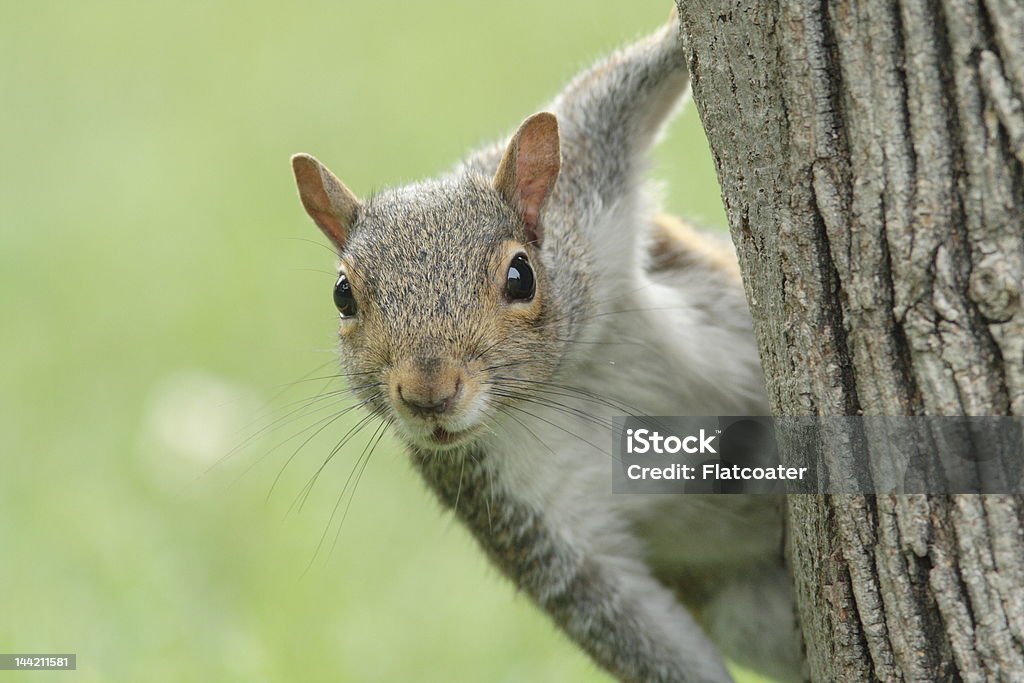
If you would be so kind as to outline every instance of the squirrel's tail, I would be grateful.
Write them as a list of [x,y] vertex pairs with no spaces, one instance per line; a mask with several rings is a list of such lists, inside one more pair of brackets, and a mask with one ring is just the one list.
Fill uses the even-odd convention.
[[654,33],[610,55],[576,77],[551,104],[551,109],[558,117],[563,139],[564,170],[571,173],[574,168],[587,176],[579,179],[610,201],[633,181],[640,170],[643,158],[689,88],[689,76],[683,51],[678,39],[678,19],[674,11],[668,23]]

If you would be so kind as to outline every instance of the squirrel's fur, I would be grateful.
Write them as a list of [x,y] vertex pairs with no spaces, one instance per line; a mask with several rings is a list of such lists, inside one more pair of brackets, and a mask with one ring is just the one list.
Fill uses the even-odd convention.
[[[443,178],[385,191],[362,203],[314,158],[299,154],[292,160],[304,206],[339,250],[340,268],[358,305],[358,314],[341,319],[341,357],[357,396],[380,414],[393,420],[426,482],[466,525],[495,564],[599,664],[621,680],[708,683],[732,680],[709,637],[731,658],[786,681],[799,677],[795,624],[783,562],[780,501],[768,496],[626,495],[611,493],[610,418],[616,415],[765,415],[766,404],[751,324],[734,256],[727,242],[695,232],[674,218],[659,216],[645,177],[647,152],[688,89],[688,72],[672,24],[603,60],[573,80],[543,114],[529,118],[510,141],[484,148]],[[512,257],[528,258],[536,277],[536,292],[530,300],[510,300],[503,292]]]

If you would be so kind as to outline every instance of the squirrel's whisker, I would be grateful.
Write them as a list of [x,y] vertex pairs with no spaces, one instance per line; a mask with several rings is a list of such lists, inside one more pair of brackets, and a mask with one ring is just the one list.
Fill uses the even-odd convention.
[[305,238],[293,237],[281,237],[282,240],[302,242],[314,245],[327,250],[338,259],[339,255],[336,250],[321,242]]
[[305,439],[288,457],[275,477],[267,494],[268,501],[280,479],[289,465],[303,448],[311,441],[331,425],[350,412],[369,403],[376,397],[372,397],[355,404],[351,405],[334,415]]
[[[333,507],[329,518],[307,567],[306,572],[312,567],[325,541],[350,484],[356,476],[361,467],[365,467],[364,459],[368,463],[368,455],[373,452],[371,446],[378,434],[386,427],[387,423],[383,422],[377,427],[368,440],[352,468]],[[322,470],[322,465],[316,476]]]
[[563,384],[523,378],[500,377],[505,381],[563,390],[582,399],[601,404],[614,409],[623,411],[629,415],[639,416],[642,412],[640,409],[581,388]]
[[[285,404],[282,408],[297,406],[285,414],[276,418],[251,434],[234,447],[207,469],[207,473],[224,464],[250,443],[266,433],[276,431],[291,424],[296,421],[327,408],[331,404],[326,404],[314,409],[310,412],[303,412],[314,405],[348,393],[354,389],[347,388],[326,392],[322,391],[315,396],[298,400]],[[361,386],[355,389],[362,389],[380,386],[380,382]],[[298,435],[294,435],[283,443]]]
[[348,442],[361,432],[365,427],[376,419],[384,415],[385,409],[381,408],[376,408],[364,416],[343,435],[310,477],[290,505],[286,514],[290,514],[295,507],[301,512],[317,480],[326,467]]
[[506,408],[520,412],[549,425],[577,439],[614,460],[618,460],[612,453],[564,427],[533,412],[529,411],[514,403],[503,402],[496,400],[496,402],[502,403]]
[[497,407],[500,412],[517,423],[551,454],[556,455],[549,445],[545,442],[527,425],[515,415],[510,412],[510,407],[506,402],[495,401]]
[[495,388],[491,391],[495,395],[558,410],[568,415],[580,418],[597,426],[608,429],[612,429],[612,424],[610,420],[605,420],[589,414],[575,407],[564,404],[554,400],[530,395],[524,393]]
[[[383,422],[371,438],[369,451],[364,459],[354,482],[336,531],[328,557],[333,556],[334,551],[343,528],[360,482],[367,467],[378,445],[385,435],[388,427],[392,424],[390,417],[387,421]],[[345,493],[346,485],[339,496],[339,502]]]
[[[279,448],[310,430],[320,425],[350,412],[365,405],[362,401],[346,406],[339,415],[333,413],[317,420],[276,443],[251,461],[232,481],[232,485],[236,484],[269,456]],[[267,426],[252,435],[213,465],[211,469],[221,464],[238,453],[242,447],[246,445],[258,436],[266,432],[274,432],[298,421],[312,416],[326,409],[337,407],[332,403],[326,403],[309,411],[309,406],[303,406],[288,415],[292,416],[288,419],[282,418]]]

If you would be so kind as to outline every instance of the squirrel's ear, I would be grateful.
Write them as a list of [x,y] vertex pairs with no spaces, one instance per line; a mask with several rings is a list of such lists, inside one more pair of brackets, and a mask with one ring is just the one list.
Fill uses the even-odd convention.
[[361,204],[356,196],[326,167],[315,158],[306,154],[296,154],[291,159],[292,166],[302,204],[311,218],[338,249],[343,249]]
[[526,226],[528,241],[540,244],[543,238],[539,216],[556,182],[560,168],[560,148],[558,122],[554,114],[542,111],[526,119],[515,133],[504,154],[493,181],[493,185],[510,205],[520,213]]

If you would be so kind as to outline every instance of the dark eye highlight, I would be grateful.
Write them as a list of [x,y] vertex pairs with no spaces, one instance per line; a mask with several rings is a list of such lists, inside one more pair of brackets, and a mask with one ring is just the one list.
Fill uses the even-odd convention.
[[333,295],[334,302],[342,318],[347,318],[354,317],[357,312],[357,305],[352,290],[351,285],[345,274],[340,274],[334,286]]
[[509,301],[528,301],[532,299],[535,293],[536,285],[534,273],[525,254],[521,253],[513,257],[508,269],[505,291],[506,296]]

